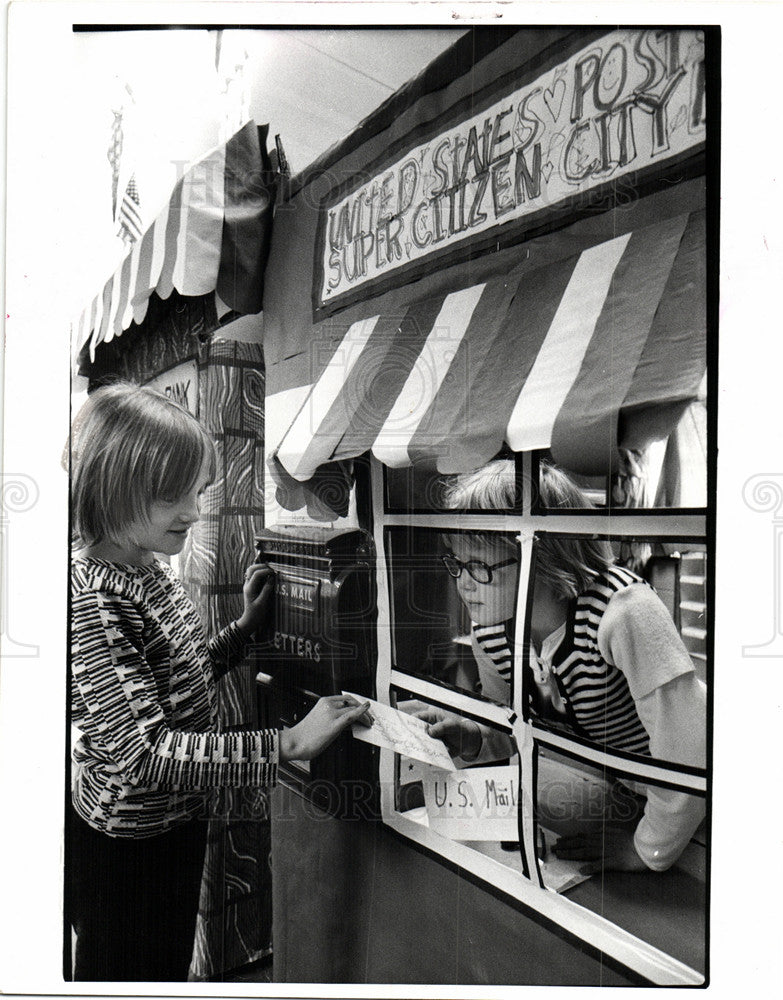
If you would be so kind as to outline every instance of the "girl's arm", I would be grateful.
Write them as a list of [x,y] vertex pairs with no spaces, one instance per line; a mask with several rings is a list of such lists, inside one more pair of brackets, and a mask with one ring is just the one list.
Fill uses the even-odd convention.
[[263,627],[267,619],[274,589],[274,573],[266,563],[255,563],[246,569],[243,588],[243,612],[239,619],[231,623],[209,641],[208,646],[213,668],[217,678],[221,677],[239,664],[244,657],[247,645],[257,631]]
[[489,726],[483,725],[454,713],[417,700],[398,703],[398,709],[428,723],[427,731],[429,735],[443,741],[452,757],[458,758],[458,762],[468,765],[486,763],[511,757],[517,751],[512,737]]
[[252,636],[242,628],[238,621],[233,621],[209,640],[208,645],[209,653],[216,678],[220,678],[240,663],[243,659],[249,642]]
[[125,596],[97,591],[88,591],[73,595],[72,679],[82,704],[76,707],[79,728],[107,753],[120,774],[132,785],[168,789],[176,787],[188,789],[269,785],[275,782],[278,759],[278,735],[274,730],[222,734],[196,731],[210,725],[206,695],[197,691],[186,669],[175,688],[177,698],[194,710],[193,732],[170,729],[151,667],[141,653],[143,621],[134,603]]
[[73,711],[80,729],[105,752],[124,779],[134,786],[187,790],[212,788],[268,785],[274,783],[279,759],[308,759],[319,752],[352,722],[359,721],[367,706],[359,706],[344,697],[321,699],[308,716],[281,738],[276,730],[219,733],[199,731],[210,723],[206,695],[194,690],[187,670],[175,691],[181,705],[192,701],[194,728],[187,732],[169,727],[150,665],[141,653],[143,622],[134,603],[126,597],[95,591],[74,594],[73,603],[72,679],[80,702]]
[[[664,685],[637,703],[640,718],[650,734],[650,747],[652,756],[663,761],[671,760],[703,767],[706,699],[705,688],[693,674],[682,676]],[[647,802],[644,814],[634,834],[634,846],[647,867],[661,871],[670,867],[684,850],[706,813],[706,801],[704,797],[646,785]]]
[[[666,608],[651,588],[635,585],[613,595],[599,629],[598,641],[602,656],[625,673],[641,720],[650,737],[650,751],[653,759],[703,768],[706,760],[706,689],[697,678],[689,655]],[[705,815],[706,806],[704,797],[647,785],[647,805],[634,835],[634,847],[646,866],[654,870],[664,870],[676,861]]]

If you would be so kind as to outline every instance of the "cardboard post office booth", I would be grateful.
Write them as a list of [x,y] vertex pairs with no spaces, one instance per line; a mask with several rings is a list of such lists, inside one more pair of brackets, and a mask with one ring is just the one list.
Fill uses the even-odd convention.
[[[292,791],[283,790],[275,842],[275,978],[292,981],[487,983],[703,983],[707,968],[707,711],[690,721],[698,751],[677,739],[611,743],[575,721],[579,695],[561,717],[541,711],[530,665],[530,614],[548,545],[593,538],[609,545],[616,566],[655,586],[677,639],[682,673],[709,698],[711,633],[710,449],[714,444],[714,370],[707,368],[708,343],[715,335],[715,179],[710,160],[719,38],[711,29],[476,29],[467,34],[302,175],[276,213],[264,300],[268,479],[279,505],[266,526],[279,533],[366,531],[373,541],[360,557],[373,567],[377,609],[364,623],[373,633],[367,691],[389,707],[413,702],[474,721],[506,748],[485,772],[471,765],[449,777],[387,748],[372,758],[381,820],[332,818]],[[588,877],[556,856],[542,803],[543,776],[554,771],[584,790],[597,772],[614,788],[632,789],[636,809],[656,800],[682,803],[694,820],[672,863]],[[443,564],[443,553],[476,534],[513,552],[514,603],[508,617],[507,654],[493,690],[483,681],[475,651],[482,633]],[[514,497],[490,510],[448,503],[443,485],[494,460],[513,472]],[[590,505],[551,505],[542,486],[551,464],[568,473]],[[289,553],[282,576],[302,586],[298,615],[313,614],[316,584]],[[300,673],[309,638],[292,626],[283,653]]]

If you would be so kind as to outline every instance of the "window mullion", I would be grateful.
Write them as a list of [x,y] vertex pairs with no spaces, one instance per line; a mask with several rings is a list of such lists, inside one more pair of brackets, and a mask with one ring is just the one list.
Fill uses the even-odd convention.
[[625,537],[665,538],[673,536],[685,538],[703,538],[706,533],[706,518],[699,514],[679,514],[675,516],[660,514],[651,515],[634,513],[614,516],[605,513],[531,514],[517,513],[459,513],[447,511],[431,514],[384,514],[381,506],[380,514],[386,527],[434,528],[439,530],[458,528],[476,531],[547,531],[560,534],[589,534]]

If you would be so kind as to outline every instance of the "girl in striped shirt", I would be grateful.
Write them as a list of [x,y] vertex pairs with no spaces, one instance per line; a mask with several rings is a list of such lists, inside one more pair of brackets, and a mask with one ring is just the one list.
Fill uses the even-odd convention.
[[[706,754],[706,692],[665,606],[641,577],[615,564],[610,544],[594,539],[543,536],[538,542],[530,624],[531,647],[527,652],[532,711],[552,724],[606,748],[703,768]],[[666,869],[677,859],[705,815],[704,800],[694,795],[628,782],[606,783],[596,772],[576,771],[542,752],[539,756],[537,801],[540,820],[562,835],[554,850],[560,858],[586,861],[583,871]],[[486,533],[451,533],[444,562],[471,617],[471,641],[482,694],[499,703],[510,704],[518,561],[516,544],[510,536]],[[468,764],[508,758],[515,752],[510,738],[475,722],[433,707],[415,712],[430,723],[429,730]],[[514,507],[515,463],[499,459],[476,472],[455,477],[446,488],[446,507],[469,509],[508,509]],[[541,500],[547,508],[590,508],[590,502],[563,472],[551,466],[542,467]]]
[[73,425],[70,459],[72,515],[77,547],[71,573],[71,678],[72,722],[80,734],[73,751],[72,804],[68,842],[67,903],[76,936],[75,980],[122,981],[186,980],[192,950],[206,835],[206,801],[211,789],[274,784],[279,761],[313,758],[353,721],[364,721],[367,707],[343,696],[322,698],[299,724],[286,731],[219,732],[215,681],[242,660],[246,644],[265,620],[273,591],[273,572],[266,564],[254,563],[245,574],[242,615],[208,643],[196,610],[170,567],[155,556],[180,553],[190,528],[198,519],[202,496],[215,475],[215,446],[193,416],[166,397],[146,388],[120,383],[92,393]]

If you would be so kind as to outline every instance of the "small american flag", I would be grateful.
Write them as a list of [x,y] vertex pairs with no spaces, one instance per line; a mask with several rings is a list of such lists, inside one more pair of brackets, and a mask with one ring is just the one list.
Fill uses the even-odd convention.
[[122,199],[118,214],[119,227],[118,234],[126,245],[130,245],[136,242],[142,235],[142,224],[139,209],[140,201],[134,173],[129,181]]

